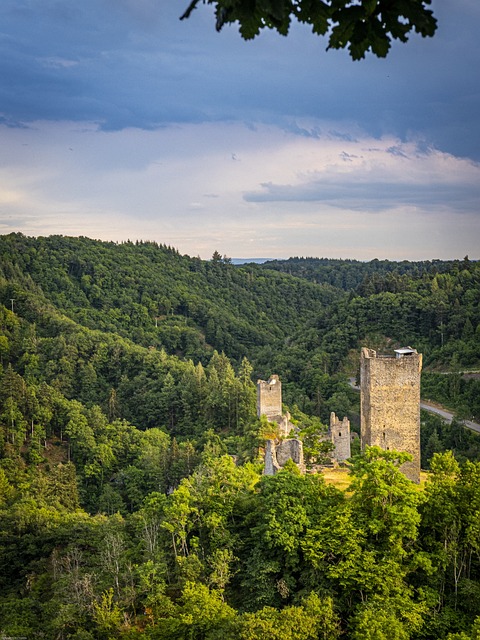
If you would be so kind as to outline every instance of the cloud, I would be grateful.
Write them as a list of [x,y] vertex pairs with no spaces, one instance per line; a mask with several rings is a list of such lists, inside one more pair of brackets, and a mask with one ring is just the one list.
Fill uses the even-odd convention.
[[[32,235],[60,233],[118,240],[129,238],[155,239],[178,247],[183,252],[209,257],[215,248],[235,257],[247,251],[249,256],[325,255],[369,258],[381,255],[393,258],[478,256],[479,218],[479,168],[471,159],[480,160],[480,86],[474,79],[479,63],[480,4],[472,0],[446,0],[433,8],[439,20],[439,33],[431,40],[412,35],[407,45],[395,44],[386,61],[373,58],[354,64],[343,51],[325,52],[326,41],[311,34],[307,27],[293,26],[287,39],[268,31],[253,41],[243,42],[234,26],[215,33],[212,6],[201,4],[186,22],[178,19],[186,4],[153,0],[86,0],[80,2],[2,0],[0,12],[0,231],[16,228]],[[408,245],[399,244],[398,237],[409,237]]]
[[447,208],[452,212],[456,211],[477,213],[480,194],[478,187],[471,185],[467,191],[460,186],[440,184],[422,185],[401,184],[384,182],[350,183],[342,181],[334,182],[327,182],[319,180],[298,186],[266,184],[262,185],[264,191],[246,194],[245,199],[249,202],[323,202],[335,207],[352,210],[358,210],[374,212],[392,209],[397,209],[402,206],[420,207],[425,210],[435,211],[439,206],[443,209]]
[[294,24],[287,39],[267,31],[252,42],[243,42],[234,26],[215,33],[212,8],[202,4],[189,20],[178,21],[187,2],[157,2],[153,0],[85,0],[81,4],[48,0],[41,3],[4,0],[0,6],[0,101],[5,119],[15,123],[43,120],[94,121],[107,132],[132,127],[149,130],[172,123],[241,121],[283,126],[293,134],[316,138],[326,132],[304,124],[307,120],[331,122],[330,135],[345,135],[338,124],[354,123],[372,136],[395,135],[404,141],[421,133],[427,141],[448,152],[480,159],[480,124],[477,116],[480,106],[480,88],[471,76],[480,65],[480,50],[476,43],[480,20],[479,4],[468,0],[446,0],[434,8],[439,20],[439,33],[431,40],[412,35],[407,45],[395,43],[387,60],[369,59],[354,64],[343,50],[325,52],[326,40],[313,35],[307,27]]
[[244,194],[245,200],[249,202],[318,202],[345,209],[375,212],[396,209],[401,206],[418,207],[426,211],[445,210],[480,214],[480,164],[453,156],[415,142],[406,144],[396,141],[393,145],[389,138],[378,141],[376,147],[369,146],[369,140],[363,140],[351,145],[349,152],[343,150],[338,153],[338,158],[328,157],[321,168],[298,175],[295,182],[281,183],[269,182],[261,183],[261,188]]
[[395,156],[404,157],[404,158],[408,158],[408,157],[404,152],[401,147],[401,146],[396,145],[390,147],[386,149],[387,153],[389,153]]
[[[178,247],[181,252],[209,258],[215,249],[234,257],[320,255],[334,257],[410,259],[471,256],[477,258],[480,217],[473,205],[478,200],[479,168],[475,163],[419,145],[415,139],[406,144],[390,136],[376,139],[356,128],[351,136],[329,136],[330,122],[309,123],[325,134],[314,137],[293,134],[279,127],[261,125],[249,126],[237,122],[173,125],[150,131],[134,129],[101,132],[96,124],[33,122],[29,129],[0,128],[0,232],[21,231],[28,235],[81,235],[108,240],[151,239]],[[397,146],[403,153],[393,154],[387,150]],[[398,238],[410,237],[407,245],[399,244]],[[232,161],[232,150],[242,161]]]
[[39,58],[38,62],[45,67],[49,68],[58,69],[66,69],[79,65],[78,61],[72,60],[67,59],[53,56],[54,57],[43,58]]

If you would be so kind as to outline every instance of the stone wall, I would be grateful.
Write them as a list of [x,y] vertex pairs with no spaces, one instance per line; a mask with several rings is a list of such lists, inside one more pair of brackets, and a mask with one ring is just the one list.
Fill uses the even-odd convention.
[[[257,380],[257,416],[265,415],[269,421],[277,423],[278,427],[279,438],[287,438],[295,428],[290,421],[290,414],[282,415],[282,398],[281,383],[278,375],[272,375],[268,381]],[[303,444],[299,439],[291,438],[284,440],[267,440],[264,463],[264,475],[273,475],[283,467],[288,460],[292,460],[297,465],[301,472],[305,472],[303,449]]]
[[283,468],[288,460],[292,460],[303,474],[305,472],[305,468],[303,452],[303,443],[297,439],[289,439],[279,442],[272,440],[268,440],[266,446],[264,465],[264,475],[273,475]]
[[334,459],[338,462],[342,462],[351,457],[351,445],[350,422],[345,416],[342,421],[332,412],[330,416],[330,421],[329,432],[334,448],[332,454]]
[[264,414],[269,420],[273,420],[278,417],[282,416],[282,397],[281,382],[278,375],[272,375],[268,381],[258,380],[257,383],[257,418]]
[[413,350],[404,355],[397,353],[397,357],[379,356],[372,349],[362,348],[361,355],[361,445],[378,446],[385,450],[405,451],[413,455],[413,461],[405,463],[401,469],[409,479],[418,483],[420,479],[420,377],[422,365],[422,355]]
[[289,459],[290,459],[297,464],[302,471],[304,471],[303,443],[297,439],[286,439],[276,446],[277,462],[282,468]]
[[277,462],[276,453],[276,448],[274,440],[267,440],[265,452],[264,463],[264,469],[263,474],[271,476],[278,472],[281,468]]

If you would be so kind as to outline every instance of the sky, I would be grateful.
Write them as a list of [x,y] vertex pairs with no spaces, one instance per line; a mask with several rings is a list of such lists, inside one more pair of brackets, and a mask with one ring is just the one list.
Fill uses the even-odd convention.
[[32,237],[59,234],[109,240],[152,240],[175,247],[182,253],[209,259],[215,250],[234,258],[286,258],[292,256],[403,260],[480,258],[480,2],[476,0],[432,0],[439,27],[433,39],[411,34],[408,44],[394,43],[386,60],[368,54],[364,61],[352,61],[346,51],[326,51],[327,42],[303,25],[293,25],[287,38],[267,30],[253,41],[243,42],[234,24],[217,33],[212,8],[201,4],[188,20],[178,20],[189,0],[2,0],[0,7],[0,233],[21,232]]

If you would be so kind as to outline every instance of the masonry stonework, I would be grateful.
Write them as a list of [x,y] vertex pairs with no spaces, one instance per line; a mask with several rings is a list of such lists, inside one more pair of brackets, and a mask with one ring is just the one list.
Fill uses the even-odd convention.
[[[302,441],[298,438],[290,436],[298,430],[290,421],[290,414],[282,415],[282,404],[281,383],[277,375],[272,375],[268,381],[257,380],[257,413],[258,417],[265,415],[269,421],[278,424],[278,438],[268,440],[266,444],[264,474],[272,475],[279,471],[290,458],[303,473],[305,469]],[[345,416],[342,421],[332,412],[330,418],[330,427],[323,437],[324,441],[331,441],[333,445],[332,462],[343,462],[351,456],[351,441],[350,422]]]
[[264,474],[273,475],[281,469],[289,459],[295,463],[301,472],[305,472],[303,449],[303,444],[298,438],[288,438],[295,427],[290,421],[290,414],[282,415],[282,398],[281,383],[278,375],[272,375],[268,381],[257,380],[257,417],[265,415],[269,421],[278,424],[279,439],[269,439],[266,444]]
[[258,380],[257,383],[257,418],[264,414],[270,421],[282,415],[282,395],[281,382],[278,375],[272,375],[268,381]]
[[361,352],[360,373],[361,385],[361,446],[377,446],[385,450],[405,451],[413,455],[413,461],[402,464],[401,471],[413,482],[419,483],[420,479],[420,377],[422,365],[422,355],[410,347],[396,350],[394,356],[379,356],[374,350],[363,347]]
[[333,453],[333,458],[338,462],[343,462],[351,457],[351,443],[350,422],[346,416],[341,421],[333,411],[330,416],[329,435],[334,446]]
[[280,442],[272,440],[267,440],[264,464],[264,475],[273,475],[282,469],[288,460],[292,460],[297,466],[301,473],[305,473],[306,468],[304,463],[303,444],[300,440],[291,438]]

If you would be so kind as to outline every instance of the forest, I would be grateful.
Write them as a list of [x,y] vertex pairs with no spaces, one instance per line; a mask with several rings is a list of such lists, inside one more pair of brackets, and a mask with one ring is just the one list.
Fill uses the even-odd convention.
[[[17,233],[0,237],[0,636],[88,640],[132,639],[353,640],[467,640],[480,637],[480,437],[462,427],[462,419],[480,416],[480,263],[470,260],[407,262],[337,260],[302,258],[236,266],[217,250],[210,261],[179,254],[176,249],[153,242],[108,242],[60,236],[30,238]],[[457,415],[451,426],[422,411],[422,466],[426,480],[418,488],[397,470],[407,454],[371,448],[350,459],[347,490],[328,483],[320,472],[301,475],[293,463],[272,477],[262,475],[265,440],[275,435],[275,426],[256,414],[256,380],[276,373],[282,378],[285,408],[299,427],[307,455],[315,457],[331,411],[350,417],[354,430],[359,428],[359,397],[347,380],[358,375],[358,358],[361,345],[384,351],[410,344],[423,354],[422,396],[450,408]]]

